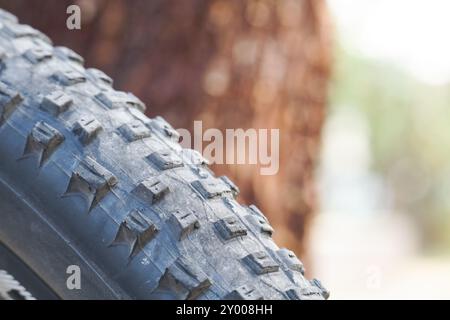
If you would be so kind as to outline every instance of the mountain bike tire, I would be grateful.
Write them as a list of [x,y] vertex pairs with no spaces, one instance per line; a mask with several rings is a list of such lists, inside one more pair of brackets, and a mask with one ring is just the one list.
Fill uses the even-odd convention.
[[[52,294],[43,296],[65,299],[220,299],[243,300],[278,299],[325,299],[329,293],[318,280],[305,280],[303,265],[291,250],[279,248],[271,238],[273,230],[266,218],[256,206],[242,206],[235,199],[240,190],[226,177],[215,177],[201,153],[180,147],[178,133],[161,117],[150,119],[144,115],[145,106],[134,94],[113,90],[113,80],[100,70],[83,67],[83,58],[68,48],[53,46],[49,38],[30,26],[19,24],[15,16],[2,10],[0,16],[0,242],[18,257]],[[79,271],[79,286],[74,288],[69,285],[71,273],[75,269]]]

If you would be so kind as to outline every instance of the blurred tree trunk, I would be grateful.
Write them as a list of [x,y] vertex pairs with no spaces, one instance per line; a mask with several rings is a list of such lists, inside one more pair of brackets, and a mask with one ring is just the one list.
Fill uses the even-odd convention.
[[217,165],[214,171],[230,176],[241,189],[241,199],[247,203],[255,203],[265,212],[276,229],[275,237],[279,244],[292,248],[299,254],[303,254],[305,230],[316,205],[313,173],[319,146],[320,133],[325,111],[330,61],[330,47],[327,11],[323,0],[263,0],[259,1],[229,0],[206,1],[146,0],[83,0],[75,1],[82,8],[82,30],[69,31],[66,27],[66,7],[74,1],[48,0],[22,0],[8,1],[0,0],[0,6],[15,13],[22,22],[30,24],[48,34],[56,44],[70,47],[84,56],[88,65],[102,69],[114,78],[116,88],[131,91],[147,103],[149,116],[161,114],[176,127],[191,128],[194,120],[203,120],[203,128],[280,128],[280,171],[275,176],[260,176],[258,166],[240,165]]

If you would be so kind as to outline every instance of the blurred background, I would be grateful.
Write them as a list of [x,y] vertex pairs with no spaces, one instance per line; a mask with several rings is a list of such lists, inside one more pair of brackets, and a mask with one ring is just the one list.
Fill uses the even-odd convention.
[[336,31],[333,52],[333,74],[331,82],[327,117],[324,126],[320,162],[316,176],[320,185],[320,209],[311,226],[309,246],[313,261],[314,273],[332,289],[334,298],[450,298],[450,63],[450,43],[446,40],[450,31],[450,2],[443,0],[415,0],[373,1],[329,0],[328,4]]
[[[308,276],[320,278],[335,299],[450,298],[450,131],[450,45],[448,41],[450,2],[446,0],[201,0],[180,1],[172,0],[80,0],[76,1],[56,0],[0,0],[0,7],[10,10],[23,21],[47,33],[56,44],[70,47],[85,57],[87,66],[102,69],[114,78],[116,88],[133,92],[147,104],[149,116],[162,115],[176,127],[192,129],[193,120],[203,120],[203,128],[281,128],[280,171],[276,176],[260,176],[258,166],[215,166],[216,173],[228,175],[241,187],[241,202],[257,204],[267,215],[276,231],[274,237],[280,245],[294,249],[306,264]],[[65,27],[67,6],[74,3],[80,5],[82,13],[82,30],[69,31]]]

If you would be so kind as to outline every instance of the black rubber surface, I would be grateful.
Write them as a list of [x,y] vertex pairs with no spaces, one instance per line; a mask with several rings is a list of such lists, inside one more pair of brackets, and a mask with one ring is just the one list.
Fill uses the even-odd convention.
[[[278,248],[271,238],[273,230],[264,216],[255,206],[245,207],[234,201],[239,190],[228,178],[215,177],[200,154],[179,146],[177,132],[161,118],[150,119],[143,115],[144,104],[132,94],[113,90],[111,79],[100,70],[83,68],[83,58],[69,49],[53,46],[46,36],[29,26],[18,24],[15,17],[1,10],[0,15],[0,201],[0,240],[13,251],[61,298],[72,299],[321,299],[329,295],[317,280],[307,281],[303,275],[303,265],[291,251]],[[66,284],[68,265],[79,265],[82,277],[82,290],[68,290]]]
[[[19,259],[15,255],[12,251],[7,248],[0,243],[0,270],[8,270],[9,274],[13,276],[19,283],[27,283],[27,290],[35,299],[42,300],[55,300],[59,298],[32,270]],[[20,300],[20,294],[18,298]]]

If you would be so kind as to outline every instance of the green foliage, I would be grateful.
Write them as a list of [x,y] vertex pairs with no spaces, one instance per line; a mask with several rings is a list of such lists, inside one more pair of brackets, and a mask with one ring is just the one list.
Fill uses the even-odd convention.
[[450,93],[450,85],[434,86],[423,83],[417,80],[406,71],[398,68],[393,64],[379,62],[350,53],[341,47],[336,49],[334,74],[330,94],[330,112],[338,112],[340,108],[353,108],[364,115],[369,126],[372,157],[372,169],[380,174],[392,189],[394,201],[398,209],[413,214],[422,230],[424,243],[427,248],[433,249],[444,244],[450,247]]

